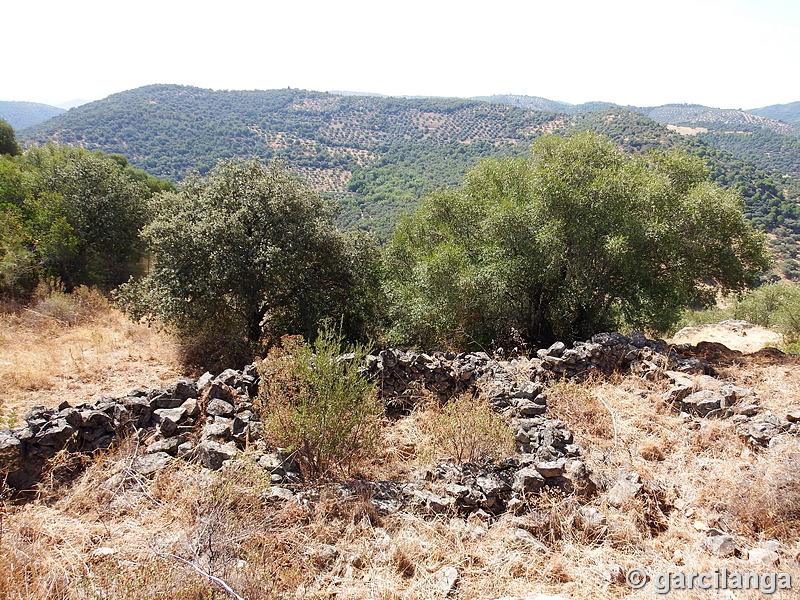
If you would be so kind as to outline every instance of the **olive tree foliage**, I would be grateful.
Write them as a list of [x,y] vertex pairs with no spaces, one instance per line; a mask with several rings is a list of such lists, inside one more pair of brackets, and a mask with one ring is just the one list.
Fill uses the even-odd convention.
[[589,132],[565,138],[553,136],[537,140],[529,157],[486,161],[468,173],[461,187],[442,190],[424,199],[416,213],[400,224],[388,249],[389,280],[386,289],[392,301],[395,339],[422,345],[464,346],[522,342],[540,345],[558,339],[568,341],[624,326],[661,331],[677,320],[682,309],[691,301],[708,300],[714,292],[711,282],[724,289],[738,290],[749,285],[769,263],[763,239],[744,219],[741,199],[708,182],[703,165],[685,154],[673,153],[632,157],[622,154],[610,141]]
[[148,194],[144,185],[128,177],[117,162],[104,155],[66,146],[48,145],[29,149],[22,156],[21,165],[26,173],[27,192],[23,210],[30,230],[35,240],[35,248],[44,272],[60,279],[69,291],[75,286],[97,284],[110,288],[122,283],[135,271],[143,253],[139,232],[148,219],[145,200]]
[[371,287],[368,264],[376,261],[374,247],[361,237],[345,237],[334,226],[332,206],[299,180],[281,164],[264,164],[253,161],[221,161],[206,177],[194,176],[185,179],[179,192],[155,195],[153,220],[142,233],[153,252],[154,264],[149,275],[121,286],[117,298],[134,318],[158,319],[179,334],[189,361],[207,365],[242,362],[286,334],[300,334],[312,340],[323,317],[342,322],[343,331],[355,338],[363,329],[364,306]]

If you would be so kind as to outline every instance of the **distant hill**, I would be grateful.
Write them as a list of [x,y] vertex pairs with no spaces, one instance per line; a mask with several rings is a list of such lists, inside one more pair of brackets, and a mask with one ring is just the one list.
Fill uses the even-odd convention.
[[704,127],[721,131],[731,131],[763,129],[786,135],[800,135],[800,128],[794,125],[746,111],[740,110],[711,108],[698,105],[674,104],[648,108],[630,108],[664,124],[681,125],[691,125],[697,127]]
[[498,103],[530,109],[565,113],[566,114],[575,114],[574,105],[565,102],[555,101],[540,97],[508,94],[508,95],[479,96],[471,99],[493,103]]
[[16,101],[0,101],[0,118],[8,122],[17,131],[44,121],[65,112],[65,109],[40,103]]
[[576,105],[564,102],[551,100],[544,98],[534,96],[518,95],[510,95],[497,95],[476,97],[472,99],[538,110],[543,110],[557,112],[572,115],[582,114],[608,108],[623,108],[612,103],[599,101],[594,101]]
[[746,111],[738,109],[722,109],[693,104],[671,104],[653,107],[621,106],[606,102],[598,101],[576,105],[554,101],[534,96],[514,95],[496,95],[476,98],[481,100],[540,110],[548,110],[575,115],[611,108],[620,108],[642,114],[662,124],[702,127],[723,131],[745,128],[767,129],[780,134],[800,136],[800,102]]
[[177,183],[191,171],[207,172],[221,158],[253,156],[263,160],[279,158],[287,161],[319,190],[342,203],[341,223],[344,227],[369,229],[387,238],[400,213],[413,209],[419,198],[435,188],[460,182],[465,171],[483,158],[524,154],[536,136],[587,129],[607,135],[628,152],[681,148],[704,159],[716,181],[743,194],[749,218],[772,234],[776,249],[792,260],[800,241],[800,154],[794,136],[776,131],[773,119],[736,111],[723,111],[695,105],[674,105],[645,109],[621,107],[602,102],[573,105],[524,96],[492,96],[493,101],[451,98],[399,98],[370,95],[346,95],[291,89],[263,91],[216,91],[179,85],[154,85],[127,91],[78,107],[17,133],[22,144],[38,144],[50,141],[125,155],[133,166]]
[[565,125],[569,116],[465,99],[439,98],[412,99],[371,96],[346,96],[292,89],[261,91],[217,91],[178,85],[153,85],[116,94],[74,109],[19,133],[18,138],[28,145],[51,141],[124,154],[133,166],[176,183],[192,171],[206,172],[221,158],[248,156],[285,159],[324,193],[342,199],[345,211],[343,222],[388,232],[397,212],[412,205],[418,197],[436,187],[460,180],[464,171],[484,157],[524,152],[533,137]]
[[768,118],[775,119],[790,123],[800,124],[800,101],[786,104],[773,105],[761,108],[749,110],[748,112]]
[[90,100],[82,99],[73,99],[59,104],[58,103],[57,107],[62,108],[66,110],[77,107],[90,102]]
[[216,91],[178,85],[154,85],[123,92],[76,108],[52,120],[22,131],[20,137],[26,143],[53,141],[126,154],[131,163],[155,175],[177,181],[193,170],[206,171],[221,158],[253,155],[263,159],[284,156],[327,192],[344,192],[352,169],[372,163],[392,145],[415,143],[436,147],[456,143],[468,148],[473,144],[487,144],[501,149],[522,143],[555,119],[556,115],[461,99],[415,99],[366,96],[346,96],[292,89],[261,91]]

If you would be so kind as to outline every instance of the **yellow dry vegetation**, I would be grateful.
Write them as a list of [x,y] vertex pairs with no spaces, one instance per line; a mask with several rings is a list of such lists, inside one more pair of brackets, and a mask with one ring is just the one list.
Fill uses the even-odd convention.
[[[650,572],[787,572],[800,584],[800,440],[785,435],[771,448],[753,448],[740,437],[731,419],[688,419],[675,412],[661,398],[669,383],[619,375],[582,383],[555,383],[547,390],[550,415],[564,420],[584,449],[587,463],[601,478],[632,471],[658,487],[614,507],[604,489],[588,498],[553,493],[542,495],[529,512],[499,516],[426,515],[409,510],[379,515],[359,480],[311,485],[303,493],[305,500],[269,501],[270,476],[247,455],[217,474],[178,460],[149,480],[130,469],[139,443],[132,437],[111,451],[96,455],[79,478],[66,484],[46,478],[35,501],[20,506],[0,505],[0,598],[4,600],[125,599],[177,598],[194,600],[230,597],[184,561],[222,580],[246,600],[288,598],[425,600],[444,597],[437,587],[437,573],[444,567],[456,567],[459,576],[450,597],[469,600],[550,594],[573,600],[608,600],[634,597],[624,580],[625,571],[638,566]],[[22,315],[3,321],[3,360],[26,360],[12,351],[42,352],[24,355],[48,365],[47,376],[32,372],[25,382],[12,383],[16,402],[50,403],[68,393],[76,397],[148,376],[155,380],[178,372],[158,333],[128,325],[112,310],[95,322],[72,328],[39,323],[34,333]],[[408,481],[423,463],[431,422],[442,414],[439,406],[424,403],[410,416],[385,423],[380,453],[358,470],[359,479]],[[764,407],[780,416],[800,400],[799,359],[775,353],[733,357],[715,365],[722,379],[754,389]],[[702,540],[712,526],[733,534],[743,551],[775,538],[782,546],[778,565],[749,565],[745,556],[716,557],[703,549]],[[674,590],[668,597],[689,600],[721,597],[715,592]],[[69,376],[76,367],[68,356],[83,347],[81,375]],[[736,592],[736,599],[754,600],[764,596],[755,590]],[[593,525],[583,515],[588,508],[605,517]],[[71,459],[60,456],[53,469],[68,467]]]
[[104,305],[88,319],[72,324],[60,317],[30,308],[0,315],[0,418],[5,426],[19,422],[29,408],[36,405],[55,406],[65,400],[73,404],[98,400],[102,396],[121,396],[134,387],[156,387],[180,377],[181,372],[176,343],[172,337],[156,328],[132,322],[114,307]]

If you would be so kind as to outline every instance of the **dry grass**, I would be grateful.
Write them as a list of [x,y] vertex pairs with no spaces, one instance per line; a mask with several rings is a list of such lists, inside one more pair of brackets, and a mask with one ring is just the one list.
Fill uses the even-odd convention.
[[4,391],[0,400],[0,423],[4,426],[18,424],[28,409],[35,405],[54,406],[65,400],[71,403],[90,402],[104,396],[120,396],[135,387],[156,387],[180,377],[181,370],[175,341],[169,336],[145,325],[132,323],[116,309],[102,304],[95,307],[91,315],[70,324],[62,311],[52,316],[52,311],[30,310],[0,313],[0,388]]
[[[652,586],[634,595],[624,581],[625,570],[639,566],[651,572],[699,572],[725,568],[735,573],[784,571],[800,583],[800,487],[798,483],[800,440],[788,436],[771,449],[753,449],[744,443],[729,420],[697,419],[688,423],[659,400],[668,383],[620,377],[583,383],[557,383],[547,390],[550,413],[568,423],[596,475],[601,490],[589,499],[555,494],[541,496],[529,512],[495,519],[486,515],[429,517],[409,511],[378,515],[362,487],[330,485],[308,490],[296,502],[265,502],[269,477],[247,457],[222,473],[211,473],[178,461],[151,480],[137,475],[129,467],[140,446],[134,437],[95,458],[79,478],[67,484],[55,475],[47,479],[36,502],[21,506],[0,505],[0,600],[55,600],[222,599],[228,596],[179,558],[225,581],[247,600],[284,598],[418,600],[442,597],[434,584],[439,568],[454,566],[460,575],[451,597],[468,600],[553,593],[573,600],[607,600],[629,597],[653,597]],[[127,324],[114,311],[104,311],[93,321],[71,326],[3,316],[3,360],[17,349],[38,350],[58,367],[57,352],[77,336],[86,342],[94,331],[105,337],[94,349],[94,367],[84,370],[80,384],[66,375],[70,364],[40,392],[12,387],[14,397],[34,404],[52,404],[67,395],[90,398],[122,381],[125,389],[143,384],[140,378],[165,350],[155,332]],[[438,403],[422,404],[410,416],[384,423],[379,453],[360,475],[376,480],[411,480],[426,459],[431,425],[441,413]],[[726,380],[755,389],[763,405],[779,415],[800,398],[800,371],[792,358],[743,358],[736,364],[717,367]],[[783,543],[779,566],[751,566],[741,557],[715,558],[701,547],[707,526],[731,532],[744,552],[774,537]],[[607,489],[618,474],[636,471],[649,487],[619,507],[610,505]],[[726,597],[697,591],[673,591],[668,597],[689,600]],[[151,377],[176,372],[162,366],[148,372]],[[732,596],[747,600],[764,597],[753,591]],[[66,458],[60,469],[72,468]]]

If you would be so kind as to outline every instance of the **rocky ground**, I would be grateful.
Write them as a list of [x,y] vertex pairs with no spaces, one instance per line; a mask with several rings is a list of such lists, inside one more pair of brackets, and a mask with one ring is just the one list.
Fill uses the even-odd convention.
[[[796,358],[771,350],[745,354],[714,343],[675,346],[640,335],[601,334],[570,348],[558,343],[530,357],[493,357],[486,354],[417,354],[388,349],[366,360],[365,368],[378,385],[386,409],[381,452],[346,480],[322,482],[304,480],[291,456],[268,445],[255,397],[259,383],[256,368],[177,380],[87,402],[66,401],[29,410],[20,426],[0,432],[0,465],[6,481],[0,560],[0,598],[435,598],[532,598],[542,594],[570,599],[657,596],[658,573],[717,572],[768,574],[778,572],[794,578],[794,590],[778,589],[772,597],[793,598],[800,583],[800,511],[800,377]],[[475,394],[507,424],[515,449],[490,463],[476,464],[426,452],[431,419],[448,400],[466,392]],[[760,591],[673,590],[672,598],[762,597]],[[625,576],[639,567],[653,579],[635,592]]]

